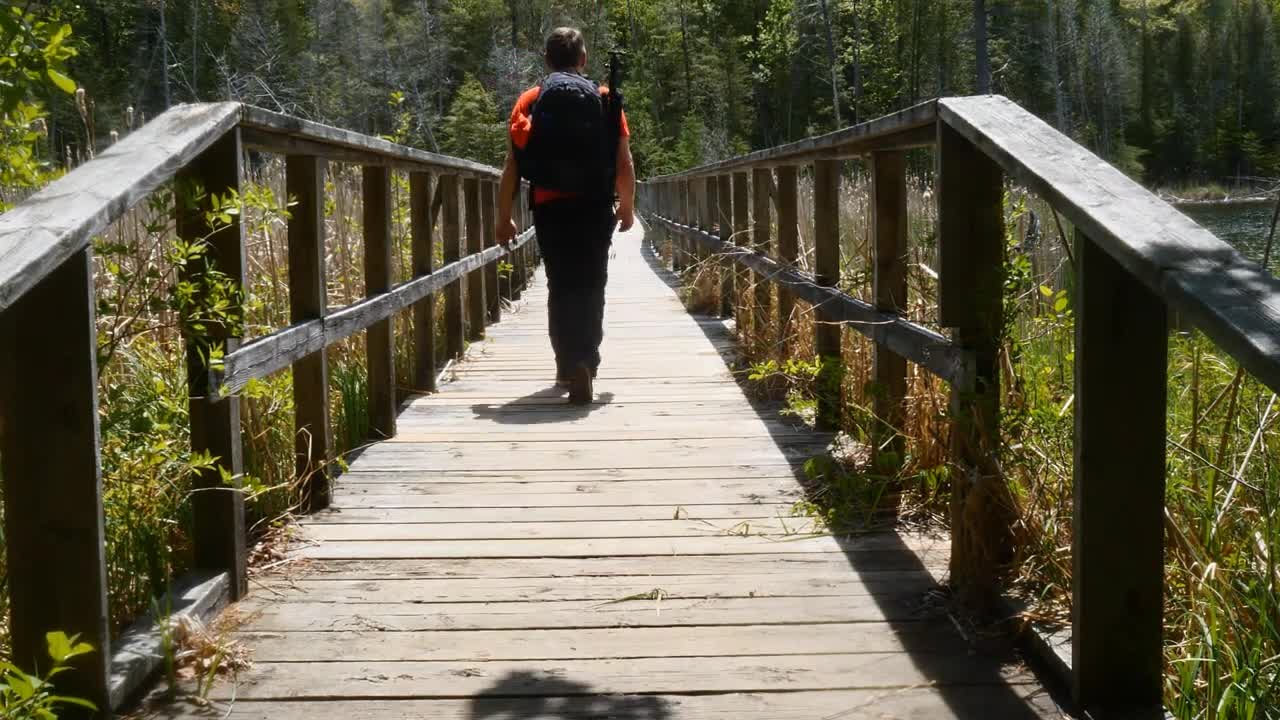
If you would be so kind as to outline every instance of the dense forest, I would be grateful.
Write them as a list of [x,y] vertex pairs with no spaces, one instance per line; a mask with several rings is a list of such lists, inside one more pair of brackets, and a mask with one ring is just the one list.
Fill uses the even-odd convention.
[[542,74],[540,46],[547,29],[575,23],[587,32],[593,77],[605,77],[606,50],[626,50],[626,92],[635,153],[642,176],[686,167],[858,122],[937,96],[991,91],[1008,95],[1133,175],[1151,184],[1223,183],[1280,175],[1280,107],[1279,0],[568,0],[59,0],[27,1],[28,8],[58,13],[72,28],[77,55],[68,61],[69,75],[88,92],[84,109],[50,85],[45,105],[52,114],[47,158],[83,153],[87,127],[101,146],[129,124],[175,103],[229,98],[488,162],[499,162],[504,143],[501,120],[519,92]]

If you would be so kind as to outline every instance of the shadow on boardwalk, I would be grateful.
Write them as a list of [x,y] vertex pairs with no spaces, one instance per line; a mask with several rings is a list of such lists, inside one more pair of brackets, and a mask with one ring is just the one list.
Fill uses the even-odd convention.
[[609,392],[598,393],[592,403],[578,406],[567,404],[567,390],[552,386],[499,405],[485,403],[472,405],[471,409],[475,417],[500,424],[529,425],[569,422],[586,417],[596,410],[613,402],[615,395]]
[[[1024,663],[1009,638],[983,638],[979,642],[983,647],[975,647],[954,628],[949,606],[949,591],[943,585],[936,584],[911,596],[898,593],[872,593],[878,608],[918,670],[925,675],[956,718],[1019,720],[1036,720],[1069,709],[1065,689],[1057,686],[1052,673],[1038,672],[1038,679],[1049,689],[1040,691],[1030,686],[1019,688],[1009,684],[1007,675]],[[870,584],[877,574],[887,571],[930,572],[918,556],[892,528],[882,532],[890,544],[874,554],[853,552],[854,543],[842,543],[850,570]],[[699,328],[719,351],[727,366],[732,367],[737,359],[737,345],[726,334],[724,324],[713,318],[695,316]],[[758,401],[749,393],[745,394],[754,411],[769,428],[779,449],[796,440],[778,435],[778,413],[775,404]],[[646,235],[641,254],[656,275],[675,291],[683,286],[679,277],[666,267]],[[945,681],[958,660],[954,648],[964,646],[961,654],[970,656],[969,666],[978,674],[963,685]],[[813,491],[813,483],[803,470],[803,463],[793,463],[793,475],[807,494]],[[986,692],[975,697],[971,685],[982,685]],[[653,232],[652,226],[646,226],[646,233]],[[741,383],[742,374],[734,373]]]
[[540,672],[512,672],[470,700],[470,720],[591,720],[607,718],[611,720],[666,720],[674,716],[668,702],[656,696],[593,695],[590,686]]

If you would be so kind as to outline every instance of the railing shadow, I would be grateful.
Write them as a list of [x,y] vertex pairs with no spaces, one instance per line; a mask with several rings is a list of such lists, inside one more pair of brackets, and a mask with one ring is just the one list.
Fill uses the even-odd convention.
[[470,702],[469,714],[470,720],[588,720],[606,718],[613,720],[666,720],[673,716],[669,701],[655,696],[620,695],[604,695],[593,692],[591,687],[583,683],[534,671],[519,671],[510,673],[472,698]]
[[[1008,682],[1024,663],[1011,642],[985,638],[980,648],[959,633],[949,612],[947,588],[936,582],[930,587],[909,593],[872,591],[878,610],[916,668],[927,678],[926,684],[939,694],[955,718],[1001,718],[1007,720],[1032,720],[1069,707],[1065,689],[1057,686],[1053,677],[1043,672],[1035,674],[1045,690],[1037,691],[1034,685],[1015,686]],[[850,568],[855,574],[870,581],[879,572],[888,571],[932,574],[918,555],[892,528],[879,533],[889,544],[873,553],[858,551],[856,539],[840,542]],[[795,436],[785,437],[775,403],[761,401],[746,393],[749,404],[765,425],[779,450],[795,442]],[[701,319],[697,325],[730,367],[736,356],[736,344],[726,335],[723,323]],[[655,253],[649,235],[655,228],[647,223],[642,255],[656,275],[675,291],[682,286],[680,280]],[[814,484],[804,471],[802,462],[792,462],[792,473],[807,495],[815,492]]]

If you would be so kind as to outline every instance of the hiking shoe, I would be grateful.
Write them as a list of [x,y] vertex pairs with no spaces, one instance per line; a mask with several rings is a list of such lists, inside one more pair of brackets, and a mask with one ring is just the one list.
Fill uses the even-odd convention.
[[569,403],[575,405],[586,405],[591,403],[593,399],[593,384],[590,369],[583,363],[573,371],[569,379]]

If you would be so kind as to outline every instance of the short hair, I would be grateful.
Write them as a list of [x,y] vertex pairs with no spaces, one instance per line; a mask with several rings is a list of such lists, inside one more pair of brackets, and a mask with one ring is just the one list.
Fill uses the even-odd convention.
[[545,55],[548,65],[554,70],[562,70],[577,67],[585,50],[585,40],[581,31],[572,27],[558,27],[547,36],[545,47]]

